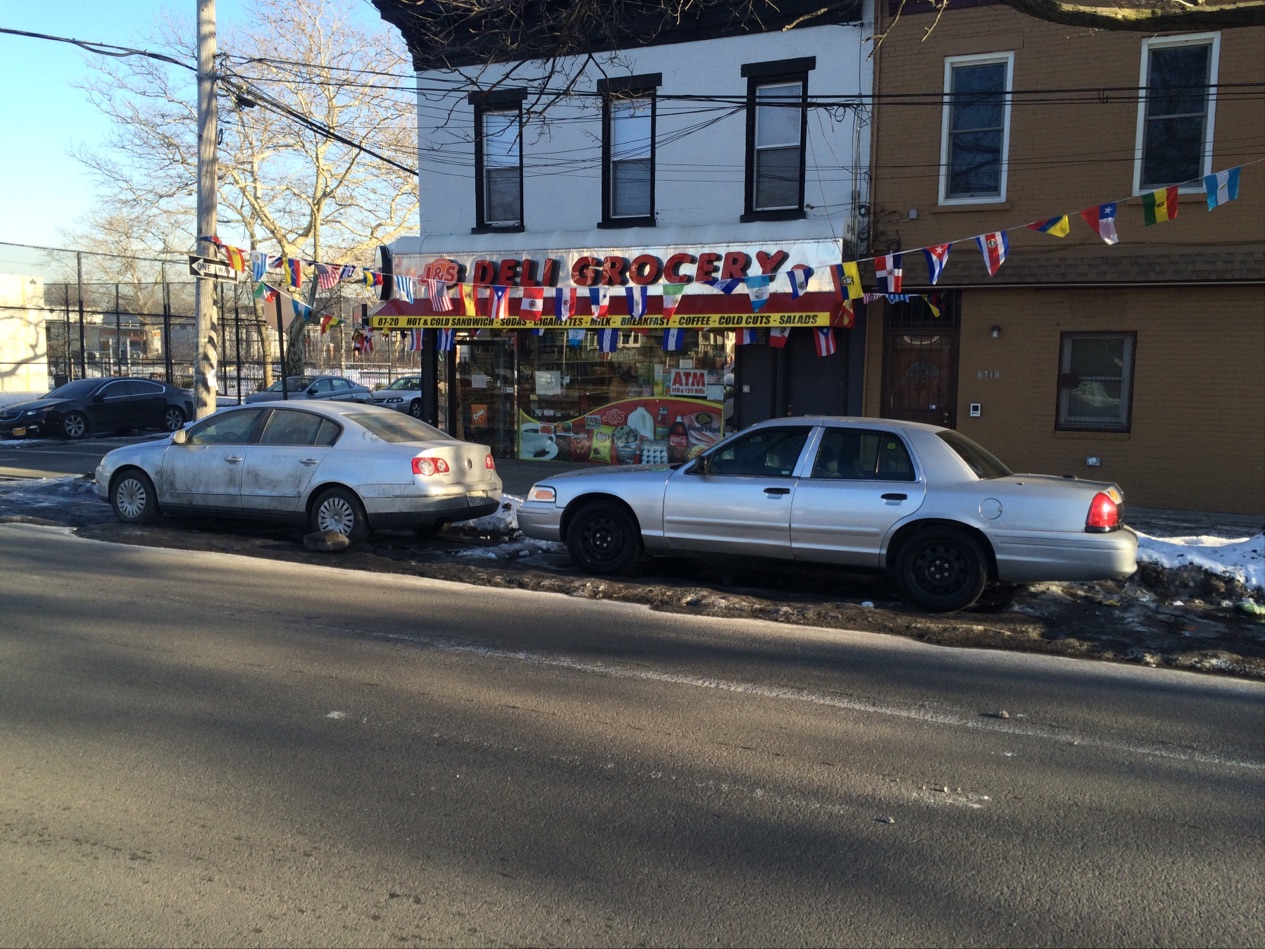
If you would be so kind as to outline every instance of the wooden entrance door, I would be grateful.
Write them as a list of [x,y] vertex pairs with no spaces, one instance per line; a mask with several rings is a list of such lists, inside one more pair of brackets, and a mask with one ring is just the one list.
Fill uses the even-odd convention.
[[885,303],[882,417],[935,424],[951,428],[956,427],[956,411],[958,364],[957,294],[945,293],[938,299],[940,315],[936,315],[923,298],[913,298],[907,303]]

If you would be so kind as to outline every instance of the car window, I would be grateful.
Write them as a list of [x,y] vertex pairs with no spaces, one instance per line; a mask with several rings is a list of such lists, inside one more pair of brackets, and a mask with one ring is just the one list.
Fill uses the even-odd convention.
[[82,398],[91,393],[100,383],[100,379],[93,378],[73,381],[52,390],[44,397],[60,399]]
[[163,394],[162,387],[152,382],[144,380],[130,380],[126,383],[128,393],[132,395],[141,396],[149,396],[151,397]]
[[324,447],[332,446],[337,440],[342,431],[342,427],[331,420],[323,418],[322,423],[313,443],[314,445]]
[[328,381],[331,387],[335,391],[344,391],[352,389],[352,384],[346,380],[342,379],[333,379]]
[[325,420],[319,416],[301,411],[285,409],[277,409],[271,411],[265,423],[264,428],[259,440],[260,444],[273,445],[306,446],[318,444],[318,436]]
[[326,394],[332,392],[332,387],[331,380],[327,379],[320,379],[315,381],[310,388],[317,394]]
[[109,383],[100,390],[99,395],[106,399],[116,399],[124,397],[128,394],[127,383],[121,380]]
[[187,443],[192,444],[245,444],[249,442],[251,432],[263,411],[261,409],[217,413],[188,429]]
[[348,414],[343,417],[368,431],[387,442],[398,442],[426,440],[460,441],[454,437],[428,424],[403,413],[382,409],[371,412],[361,412]]
[[1007,477],[1013,472],[991,453],[970,439],[955,431],[947,430],[936,433],[937,436],[954,450],[979,478],[984,479]]
[[792,474],[811,429],[808,425],[760,429],[736,436],[723,444],[708,457],[707,474],[787,477]]

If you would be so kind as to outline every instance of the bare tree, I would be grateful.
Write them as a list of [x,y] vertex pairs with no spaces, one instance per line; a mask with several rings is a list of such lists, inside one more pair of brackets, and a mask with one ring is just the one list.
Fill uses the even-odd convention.
[[[341,5],[315,0],[298,5],[277,0],[259,0],[248,7],[251,22],[220,33],[217,90],[220,97],[218,220],[223,241],[284,256],[368,265],[373,248],[417,227],[416,112],[411,92],[395,87],[408,65],[397,36],[387,29],[366,30],[345,20]],[[115,123],[105,147],[78,153],[102,184],[110,211],[156,227],[181,229],[192,248],[197,166],[195,73],[182,65],[196,62],[193,26],[164,15],[147,41],[149,50],[167,57],[129,57],[93,62],[99,73],[85,87],[93,103]],[[291,335],[302,335],[302,320],[292,321]],[[256,320],[271,317],[256,310]]]

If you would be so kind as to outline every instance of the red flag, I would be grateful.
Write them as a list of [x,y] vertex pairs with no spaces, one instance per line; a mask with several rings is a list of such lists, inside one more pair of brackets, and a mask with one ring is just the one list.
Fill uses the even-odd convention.
[[768,346],[775,348],[785,348],[790,332],[789,328],[772,328],[769,333]]
[[818,327],[814,329],[814,341],[817,354],[820,358],[835,353],[837,349],[835,337],[833,329],[829,327]]
[[539,322],[543,315],[543,309],[544,287],[525,287],[522,291],[519,312],[520,318],[527,321]]

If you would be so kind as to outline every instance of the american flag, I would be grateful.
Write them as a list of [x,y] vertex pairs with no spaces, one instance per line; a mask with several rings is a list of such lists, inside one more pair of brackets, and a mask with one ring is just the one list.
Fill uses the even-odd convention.
[[428,297],[435,312],[451,312],[453,308],[451,300],[448,295],[446,281],[429,277],[426,282]]

